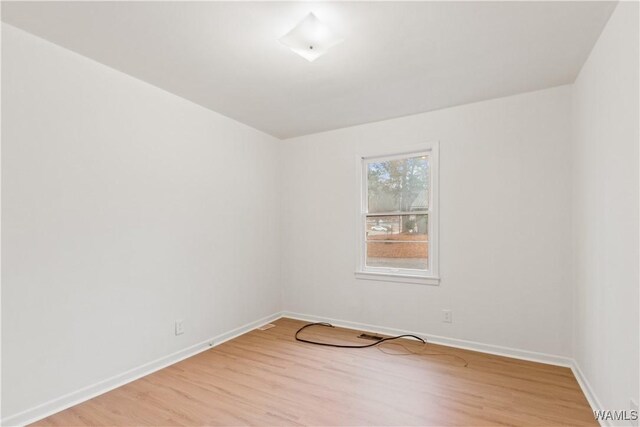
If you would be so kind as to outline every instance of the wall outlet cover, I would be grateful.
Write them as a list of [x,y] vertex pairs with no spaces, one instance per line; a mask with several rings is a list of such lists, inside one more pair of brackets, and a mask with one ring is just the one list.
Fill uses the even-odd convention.
[[180,335],[184,333],[184,321],[180,319],[175,321],[175,335]]

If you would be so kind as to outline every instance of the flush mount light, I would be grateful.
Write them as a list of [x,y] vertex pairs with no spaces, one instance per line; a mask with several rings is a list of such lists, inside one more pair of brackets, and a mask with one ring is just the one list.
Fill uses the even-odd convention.
[[339,37],[334,33],[312,13],[309,13],[299,24],[285,35],[279,39],[281,43],[288,47],[294,52],[311,62],[327,52],[329,48],[343,41],[343,39]]

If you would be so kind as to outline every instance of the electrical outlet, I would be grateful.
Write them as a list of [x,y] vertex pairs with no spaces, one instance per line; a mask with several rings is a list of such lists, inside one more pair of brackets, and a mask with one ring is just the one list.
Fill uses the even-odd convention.
[[184,321],[180,319],[175,321],[175,335],[180,335],[184,333]]
[[443,319],[442,321],[446,323],[452,323],[452,311],[449,309],[443,309],[442,311],[443,315]]

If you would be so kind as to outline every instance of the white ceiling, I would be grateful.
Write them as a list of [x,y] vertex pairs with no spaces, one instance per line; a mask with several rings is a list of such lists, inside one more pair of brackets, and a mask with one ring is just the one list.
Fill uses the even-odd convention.
[[[609,2],[175,2],[2,2],[2,20],[25,30],[275,136],[285,138],[444,108],[573,82],[616,4]],[[307,62],[277,41],[311,10],[346,40],[313,63]]]

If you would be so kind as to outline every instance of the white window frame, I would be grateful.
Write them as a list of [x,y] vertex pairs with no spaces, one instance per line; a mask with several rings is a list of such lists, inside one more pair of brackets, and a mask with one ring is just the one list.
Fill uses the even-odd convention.
[[[358,184],[358,192],[359,196],[357,214],[357,259],[355,276],[359,279],[433,285],[439,285],[440,281],[439,272],[439,142],[435,141],[410,147],[393,152],[371,153],[357,156]],[[365,229],[368,205],[368,169],[367,164],[373,161],[379,161],[400,159],[424,155],[429,157],[430,167],[429,210],[416,212],[415,214],[428,214],[429,258],[429,270],[418,270],[382,267],[366,267],[366,234]],[[406,212],[389,212],[384,215],[394,215],[407,214]]]

